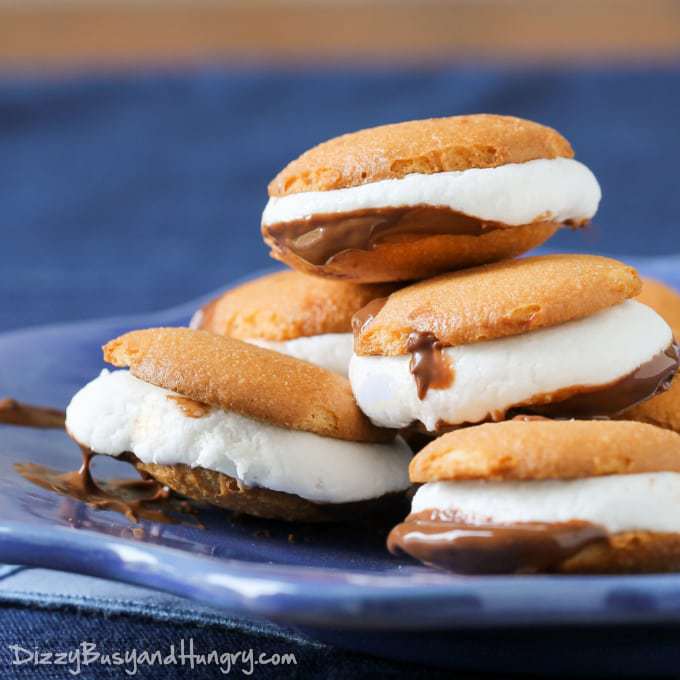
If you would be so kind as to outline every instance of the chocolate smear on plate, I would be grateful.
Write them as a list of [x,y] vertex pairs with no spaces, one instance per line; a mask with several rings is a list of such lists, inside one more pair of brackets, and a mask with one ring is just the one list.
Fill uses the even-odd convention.
[[[97,454],[88,448],[79,445],[82,453],[82,464],[76,471],[58,471],[43,465],[31,463],[15,463],[14,468],[23,478],[39,487],[82,502],[95,509],[119,512],[132,521],[148,520],[163,523],[186,523],[203,528],[195,516],[196,509],[192,503],[173,494],[171,490],[146,473],[137,470],[140,478],[100,480],[95,480],[91,468],[93,459]],[[5,398],[0,401],[0,424],[43,429],[65,429],[65,412],[56,409],[25,404],[10,398]],[[125,453],[114,458],[135,466],[136,458],[131,454]],[[204,406],[192,401],[192,417],[199,417],[197,406]],[[190,518],[191,522],[183,522],[185,518]]]

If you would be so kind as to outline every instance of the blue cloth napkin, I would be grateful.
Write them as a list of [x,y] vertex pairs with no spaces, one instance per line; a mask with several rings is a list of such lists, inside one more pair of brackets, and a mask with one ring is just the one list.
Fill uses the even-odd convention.
[[[470,67],[417,70],[224,71],[214,67],[193,72],[77,77],[62,80],[0,79],[0,219],[4,241],[0,253],[0,330],[47,322],[140,312],[178,304],[270,263],[259,236],[259,217],[266,200],[266,183],[286,163],[308,147],[340,132],[404,119],[482,111],[521,115],[555,126],[571,139],[579,157],[593,169],[603,185],[604,201],[593,228],[584,233],[562,232],[550,247],[601,252],[628,257],[645,272],[680,286],[680,242],[676,223],[680,209],[677,162],[680,157],[680,65],[651,69],[520,70]],[[33,569],[6,567],[0,572],[0,654],[3,671],[11,656],[10,645],[68,650],[89,639],[106,645],[109,651],[134,645],[156,650],[192,635],[206,651],[252,649],[270,653],[296,652],[302,661],[298,668],[258,668],[257,677],[364,676],[378,674],[438,677],[436,672],[341,649],[367,649],[384,657],[407,658],[408,639],[368,636],[362,640],[293,631],[271,624],[240,620],[168,595],[95,579]],[[486,634],[452,633],[450,658],[422,655],[417,661],[462,669],[540,670],[550,666],[557,650],[543,633],[544,651],[517,636],[492,630]],[[611,631],[582,633],[579,643],[586,671],[661,671],[678,665],[671,630],[642,646]],[[67,677],[62,668],[27,664],[11,669],[22,677]],[[186,668],[145,668],[143,677],[185,677]],[[85,677],[110,677],[105,667],[89,669]],[[574,668],[574,658],[565,658],[560,668]],[[192,677],[209,677],[200,668]]]

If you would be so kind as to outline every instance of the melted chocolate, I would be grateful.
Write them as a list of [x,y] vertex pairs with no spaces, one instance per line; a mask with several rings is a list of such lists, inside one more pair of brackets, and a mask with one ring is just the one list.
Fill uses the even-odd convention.
[[473,574],[527,573],[552,570],[590,544],[607,540],[607,532],[601,527],[587,522],[574,520],[560,523],[545,523],[533,522],[510,524],[490,524],[472,525],[461,522],[442,513],[428,510],[410,515],[390,532],[387,542],[388,549],[394,554],[404,552],[424,563],[460,573]]
[[201,418],[209,414],[212,409],[210,405],[185,397],[177,395],[169,395],[166,399],[176,402],[180,409],[181,409],[185,416],[192,418]]
[[[142,519],[165,523],[179,523],[176,513],[193,514],[193,509],[188,502],[172,496],[171,491],[145,473],[138,479],[121,479],[102,481],[95,481],[91,472],[91,463],[96,454],[89,449],[81,446],[82,456],[82,465],[77,471],[61,472],[36,464],[16,464],[15,469],[23,477],[37,486],[83,502],[96,509],[119,512],[132,521],[137,522]],[[135,458],[123,455],[121,459],[131,462]],[[193,524],[200,526],[195,520]]]
[[532,399],[532,403],[511,408],[510,412],[532,413],[557,418],[585,418],[614,416],[639,403],[655,396],[668,389],[680,365],[680,358],[677,345],[672,344],[668,349],[660,353],[631,373],[616,381],[604,386],[574,386]]
[[[93,508],[119,512],[135,522],[144,519],[165,523],[179,523],[178,512],[190,517],[195,511],[188,501],[174,497],[169,489],[144,472],[139,472],[141,478],[97,481],[93,478],[91,471],[92,460],[97,454],[79,444],[82,454],[82,464],[78,470],[65,472],[56,471],[42,465],[23,463],[15,464],[15,470],[28,481],[40,487],[83,502]],[[65,413],[55,409],[22,404],[12,399],[7,398],[0,401],[0,423],[28,427],[65,429]],[[131,454],[123,454],[117,459],[134,465],[137,459]],[[192,402],[192,408],[205,405],[187,399]],[[200,527],[200,523],[192,517],[192,525]]]
[[387,301],[388,297],[383,297],[381,298],[377,298],[371,301],[366,305],[357,311],[352,317],[351,323],[354,334],[358,335],[367,329],[385,305]]
[[366,209],[340,213],[318,214],[302,219],[265,226],[263,230],[266,239],[273,242],[278,250],[289,250],[302,259],[314,265],[329,264],[339,254],[353,250],[370,251],[381,243],[404,235],[420,237],[439,235],[470,236],[480,236],[495,230],[507,228],[505,224],[480,220],[442,206],[423,205],[414,206]]
[[425,398],[429,389],[444,389],[450,387],[454,379],[454,373],[447,359],[442,353],[442,345],[432,333],[412,332],[409,336],[407,342],[407,349],[412,355],[409,365],[409,369],[416,381],[418,396],[421,401]]
[[61,410],[45,407],[34,406],[21,403],[11,398],[5,398],[0,400],[0,423],[5,424],[26,427],[63,429],[65,422],[65,413]]
[[[673,344],[669,348],[624,377],[607,385],[601,386],[572,386],[547,394],[533,397],[530,403],[516,405],[504,410],[494,411],[484,422],[498,422],[511,419],[569,419],[573,418],[588,419],[616,417],[622,412],[667,390],[680,367],[680,357],[677,344]],[[481,423],[464,423],[452,424],[439,419],[430,435],[440,435],[464,427]],[[414,422],[410,427],[424,434],[429,434],[422,423]]]

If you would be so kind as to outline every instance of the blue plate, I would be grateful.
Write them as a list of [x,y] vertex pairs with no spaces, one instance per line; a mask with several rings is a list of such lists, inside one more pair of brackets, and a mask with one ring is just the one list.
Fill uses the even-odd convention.
[[[144,531],[131,533],[131,523],[119,514],[92,510],[83,504],[32,485],[16,473],[13,464],[31,462],[69,471],[79,465],[79,451],[63,433],[0,426],[0,559],[6,563],[40,566],[102,577],[167,591],[242,615],[259,616],[286,623],[318,628],[387,631],[550,624],[680,623],[680,575],[605,577],[521,576],[502,577],[460,577],[431,570],[391,556],[384,549],[382,533],[362,533],[342,527],[306,528],[233,516],[227,512],[205,511],[200,517],[206,528],[143,522]],[[200,301],[155,314],[45,327],[0,335],[0,392],[27,402],[64,407],[73,393],[102,369],[100,345],[130,328],[185,324]],[[97,473],[119,469],[122,464],[108,460],[97,462]]]

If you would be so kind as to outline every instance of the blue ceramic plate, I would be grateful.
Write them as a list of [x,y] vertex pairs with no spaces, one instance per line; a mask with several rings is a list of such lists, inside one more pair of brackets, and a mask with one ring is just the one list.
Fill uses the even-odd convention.
[[[376,532],[363,533],[339,527],[300,530],[287,524],[235,518],[227,512],[207,511],[200,516],[206,528],[144,522],[144,531],[131,532],[132,523],[119,514],[92,510],[83,504],[32,485],[16,473],[13,464],[31,462],[69,471],[79,465],[79,451],[63,433],[0,426],[0,561],[7,563],[33,565],[98,576],[167,591],[240,614],[263,616],[278,621],[316,627],[387,630],[500,626],[530,623],[609,623],[680,622],[680,576],[582,577],[534,576],[510,577],[461,577],[440,573],[388,555],[383,546],[383,536]],[[100,345],[129,328],[185,324],[200,301],[167,311],[143,316],[60,325],[0,335],[0,392],[27,402],[64,407],[73,393],[102,369]],[[106,460],[97,463],[97,474],[121,468],[121,463]],[[677,261],[668,270],[678,272]]]

